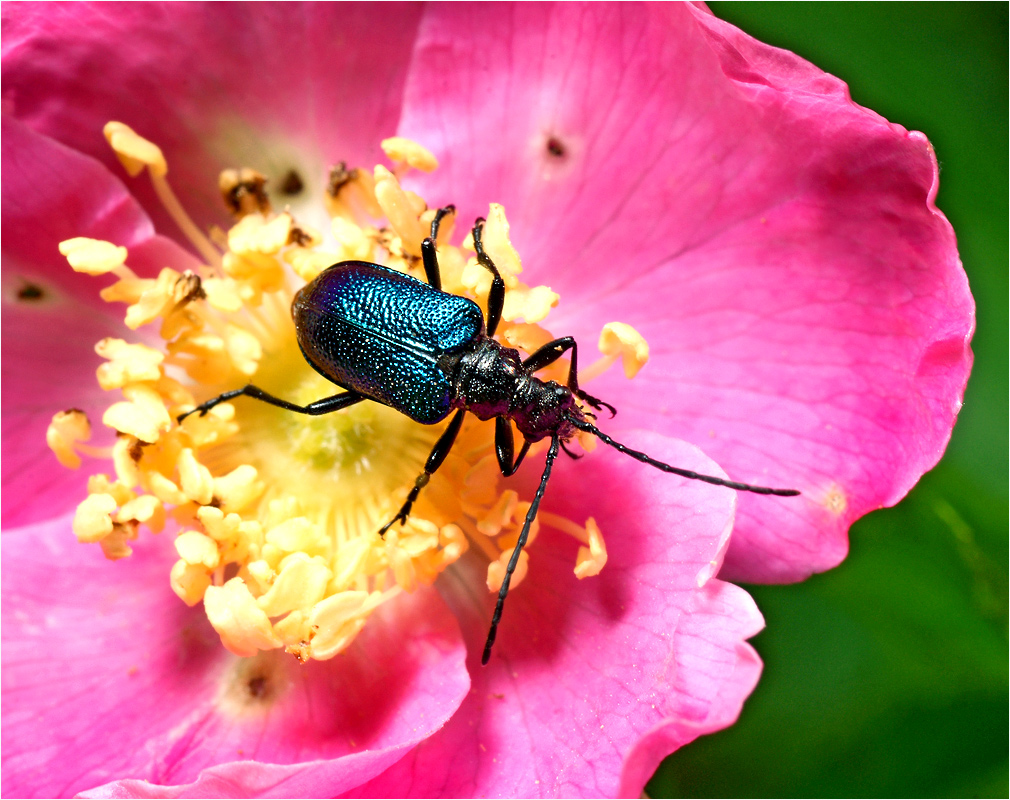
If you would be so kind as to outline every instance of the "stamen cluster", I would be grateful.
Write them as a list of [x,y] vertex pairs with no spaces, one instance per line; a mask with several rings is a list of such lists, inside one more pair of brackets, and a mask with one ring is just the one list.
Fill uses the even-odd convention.
[[[189,606],[201,603],[227,649],[244,656],[282,647],[301,660],[331,658],[349,645],[374,609],[396,595],[429,583],[473,545],[488,559],[488,589],[496,593],[529,505],[513,489],[501,489],[491,426],[469,418],[450,457],[426,489],[407,523],[378,536],[379,527],[395,513],[439,432],[369,402],[323,418],[305,418],[276,409],[226,403],[177,423],[176,418],[211,396],[253,381],[294,402],[309,402],[331,393],[333,387],[309,368],[298,351],[289,310],[295,288],[335,262],[353,259],[380,263],[423,279],[419,248],[434,215],[422,198],[402,187],[398,178],[408,169],[434,170],[438,163],[424,147],[397,137],[382,144],[395,169],[333,169],[325,201],[332,225],[326,235],[296,221],[289,211],[273,212],[262,175],[247,169],[225,172],[219,182],[225,202],[237,219],[231,230],[205,233],[188,217],[167,183],[168,166],[159,148],[120,123],[108,123],[105,135],[132,176],[146,168],[161,200],[204,260],[193,272],[164,267],[156,278],[141,278],[128,267],[128,250],[112,243],[86,239],[65,240],[59,247],[75,270],[118,279],[100,292],[105,301],[126,303],[125,324],[130,330],[155,329],[164,347],[108,337],[97,344],[99,385],[123,395],[103,412],[102,423],[116,432],[116,442],[105,448],[88,445],[92,425],[76,408],[55,414],[46,441],[66,467],[79,468],[83,455],[111,458],[113,474],[93,474],[75,517],[73,530],[81,542],[99,543],[108,559],[128,557],[141,525],[158,534],[172,521],[178,558],[170,572],[171,587]],[[522,284],[520,259],[510,243],[504,209],[492,204],[484,230],[484,246],[498,266],[507,287],[499,340],[529,353],[555,337],[540,324],[559,300],[549,287]],[[448,244],[453,222],[445,220],[437,247],[444,290],[484,302],[491,277],[466,251],[473,251],[470,236],[459,248]],[[630,326],[611,322],[600,335],[601,359],[580,371],[584,382],[621,358],[630,378],[648,357],[648,346]],[[591,517],[583,525],[543,512],[539,519],[581,541],[575,572],[581,578],[598,573],[607,559],[602,534]],[[512,586],[526,574],[528,556],[524,550]],[[564,366],[552,365],[553,377],[563,381]]]

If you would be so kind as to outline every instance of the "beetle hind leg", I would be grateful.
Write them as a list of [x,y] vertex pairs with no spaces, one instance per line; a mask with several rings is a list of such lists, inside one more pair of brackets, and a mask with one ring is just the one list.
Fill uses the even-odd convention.
[[293,412],[316,416],[341,410],[368,398],[351,390],[301,406],[276,397],[251,384],[239,389],[225,392],[178,416],[176,421],[181,424],[185,418],[195,413],[202,417],[219,404],[240,396],[247,396]]

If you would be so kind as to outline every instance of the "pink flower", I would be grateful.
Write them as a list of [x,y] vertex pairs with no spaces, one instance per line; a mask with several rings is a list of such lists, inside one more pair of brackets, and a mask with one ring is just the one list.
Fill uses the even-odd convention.
[[[795,581],[843,560],[849,523],[871,509],[893,504],[938,460],[949,438],[969,369],[973,306],[949,224],[934,205],[938,170],[927,140],[852,104],[843,84],[790,54],[767,47],[693,6],[230,6],[17,5],[4,8],[3,247],[4,336],[3,784],[5,794],[190,795],[638,795],[660,759],[688,741],[732,723],[760,673],[760,662],[746,641],[763,623],[749,596],[722,579]],[[456,202],[465,221],[501,201],[528,274],[562,297],[549,325],[589,346],[603,324],[617,318],[634,325],[651,345],[651,361],[633,384],[605,373],[591,389],[621,410],[606,430],[660,460],[742,481],[801,489],[803,497],[786,500],[744,495],[662,474],[601,447],[577,464],[559,463],[543,505],[548,513],[580,521],[591,514],[608,535],[608,565],[598,577],[579,582],[570,571],[578,545],[544,525],[526,582],[511,595],[491,665],[477,666],[490,608],[480,555],[468,553],[437,584],[383,605],[349,649],[332,661],[301,666],[286,658],[237,659],[223,650],[201,612],[183,606],[168,589],[169,542],[144,534],[131,557],[114,565],[73,541],[69,528],[88,476],[60,469],[42,444],[52,412],[76,406],[97,420],[108,400],[93,383],[93,343],[104,336],[137,337],[97,296],[95,279],[69,272],[56,243],[80,235],[125,245],[138,274],[197,264],[145,181],[129,182],[98,132],[109,119],[120,119],[158,143],[169,157],[172,185],[201,225],[227,225],[213,181],[221,167],[253,166],[280,182],[293,169],[306,185],[290,199],[297,215],[336,160],[366,167],[383,158],[377,143],[394,132],[430,147],[441,169],[406,183],[434,203]],[[528,464],[516,479],[528,498],[537,470]]]

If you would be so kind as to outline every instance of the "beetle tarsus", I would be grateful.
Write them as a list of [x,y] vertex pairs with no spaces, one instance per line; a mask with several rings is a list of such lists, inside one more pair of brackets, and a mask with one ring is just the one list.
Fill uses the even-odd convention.
[[595,411],[600,411],[605,407],[610,413],[611,418],[616,416],[617,410],[612,405],[593,396],[580,389],[574,391],[577,397],[591,406]]

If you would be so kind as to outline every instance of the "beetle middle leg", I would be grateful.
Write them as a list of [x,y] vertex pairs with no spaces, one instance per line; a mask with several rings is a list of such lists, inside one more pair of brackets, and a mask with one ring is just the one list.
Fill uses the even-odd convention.
[[379,530],[379,535],[383,537],[390,527],[397,522],[405,523],[416,500],[422,488],[427,485],[432,474],[441,466],[455,442],[465,414],[465,409],[460,409],[456,413],[434,446],[426,462],[423,472],[418,477],[405,502],[395,516]]
[[240,396],[248,396],[278,407],[298,413],[310,415],[323,415],[346,408],[368,398],[356,392],[349,390],[340,394],[318,400],[305,406],[301,406],[276,397],[251,384],[240,389],[229,391],[202,403],[190,411],[178,416],[177,420],[180,424],[184,419],[192,414],[197,413],[202,416],[219,404]]
[[575,395],[598,411],[605,407],[610,411],[612,418],[616,413],[616,409],[609,404],[587,393],[579,388],[577,376],[577,344],[575,339],[571,336],[559,338],[547,343],[538,349],[523,361],[523,366],[531,372],[537,371],[554,362],[566,352],[571,349],[571,358],[567,386]]
[[437,259],[437,240],[439,228],[444,217],[455,213],[455,206],[450,204],[437,210],[431,224],[430,236],[425,238],[421,243],[422,261],[428,284],[436,290],[441,290],[440,270]]

